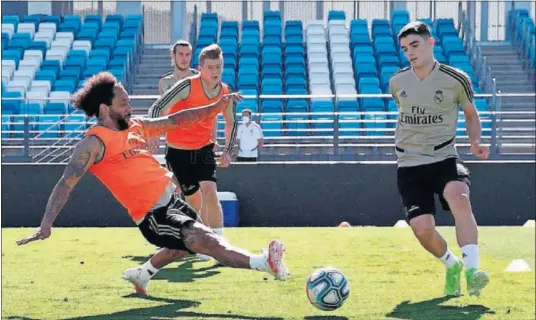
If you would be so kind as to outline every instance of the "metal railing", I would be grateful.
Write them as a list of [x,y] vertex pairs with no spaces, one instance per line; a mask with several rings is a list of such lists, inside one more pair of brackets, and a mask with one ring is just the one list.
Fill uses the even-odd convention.
[[[361,154],[368,159],[386,156],[393,156],[394,134],[397,112],[327,112],[271,113],[257,113],[256,118],[262,127],[265,138],[264,156],[287,154],[287,158],[298,159],[303,153],[318,154],[326,154],[344,157],[350,154]],[[2,123],[2,155],[4,161],[19,161],[43,163],[67,161],[73,147],[81,138],[85,130],[94,123],[95,119],[75,120],[70,116],[62,116],[59,121],[46,121],[46,117],[59,117],[55,115],[4,115]],[[511,156],[534,155],[535,134],[534,130],[535,112],[502,110],[501,101],[502,96],[513,97],[525,96],[535,97],[535,93],[523,94],[506,94],[495,91],[495,79],[491,80],[492,93],[475,95],[476,98],[488,99],[489,111],[481,112],[484,142],[490,146],[492,159],[501,159],[507,154]],[[307,95],[279,96],[275,95],[245,96],[245,98],[270,99],[317,99],[322,97],[335,100],[335,107],[340,99],[375,97],[390,99],[391,95],[385,94],[374,95],[366,94],[356,95]],[[468,147],[468,138],[463,125],[463,117],[461,112],[457,140],[461,148]],[[158,96],[131,96],[133,100],[139,99],[158,98]],[[224,130],[220,125],[219,138],[222,144],[224,139]],[[513,120],[512,115],[522,116]],[[305,119],[295,118],[302,115]],[[146,109],[139,112],[146,114]]]

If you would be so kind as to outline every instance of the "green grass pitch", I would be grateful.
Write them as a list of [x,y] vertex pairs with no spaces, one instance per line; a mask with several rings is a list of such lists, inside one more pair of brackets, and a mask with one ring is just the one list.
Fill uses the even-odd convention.
[[[442,298],[444,271],[442,264],[422,249],[409,228],[227,228],[224,235],[234,244],[258,253],[273,238],[281,239],[286,247],[286,263],[293,275],[285,282],[276,281],[265,273],[227,268],[215,268],[212,263],[190,258],[169,265],[152,279],[147,297],[135,295],[130,284],[121,279],[123,269],[141,264],[155,251],[135,228],[54,228],[50,239],[19,247],[15,246],[15,240],[30,234],[34,229],[2,229],[2,319],[205,319],[357,319],[361,320],[390,319],[432,320],[437,319],[473,320],[482,319],[535,319],[535,228],[511,227],[480,227],[481,267],[490,273],[491,281],[481,297],[468,297],[463,280],[463,297],[449,299]],[[305,281],[312,270],[326,266],[337,267],[346,274],[350,283],[350,295],[346,303],[338,310],[331,312],[318,311],[308,302],[305,292]],[[505,269],[512,259],[525,259],[533,271],[520,273],[505,273]],[[460,255],[453,227],[444,227],[439,230],[447,239],[455,254]]]

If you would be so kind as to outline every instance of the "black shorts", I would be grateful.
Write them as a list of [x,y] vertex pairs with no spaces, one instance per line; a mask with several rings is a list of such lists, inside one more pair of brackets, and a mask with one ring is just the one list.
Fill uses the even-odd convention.
[[468,170],[458,158],[449,158],[442,161],[430,164],[410,167],[398,167],[397,172],[398,188],[408,221],[418,216],[425,214],[435,214],[435,200],[434,195],[437,194],[442,207],[445,211],[450,211],[448,204],[443,196],[444,189],[448,182],[453,181],[461,181],[465,183],[470,187],[470,174]]
[[182,229],[190,227],[197,221],[197,214],[194,209],[181,199],[175,196],[168,205],[149,212],[138,226],[142,234],[148,242],[158,247],[186,251],[193,254],[185,245],[183,241]]
[[184,150],[168,147],[165,156],[168,168],[173,172],[179,183],[182,191],[187,196],[192,195],[199,190],[201,181],[210,181],[217,182],[216,171],[216,158],[213,149],[215,144],[210,144],[200,149],[194,150]]

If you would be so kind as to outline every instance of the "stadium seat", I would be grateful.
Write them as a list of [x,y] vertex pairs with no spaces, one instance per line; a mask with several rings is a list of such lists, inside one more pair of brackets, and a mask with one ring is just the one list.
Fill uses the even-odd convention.
[[261,128],[263,132],[263,136],[268,137],[274,137],[281,136],[283,127],[282,125],[283,117],[277,114],[262,114],[260,122]]

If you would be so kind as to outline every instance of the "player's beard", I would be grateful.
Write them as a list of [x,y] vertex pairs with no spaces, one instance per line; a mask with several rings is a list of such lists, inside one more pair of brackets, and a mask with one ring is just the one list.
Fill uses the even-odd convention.
[[180,71],[183,72],[187,70],[188,68],[189,67],[183,68],[181,68],[175,61],[175,68]]
[[128,119],[130,118],[131,114],[125,115],[127,116],[122,116],[115,114],[110,114],[111,118],[116,121],[119,130],[122,131],[126,130],[129,126]]
[[118,126],[120,131],[124,131],[124,130],[128,129],[129,125],[128,126],[128,121],[126,119],[122,118],[123,119],[118,119],[117,122]]

